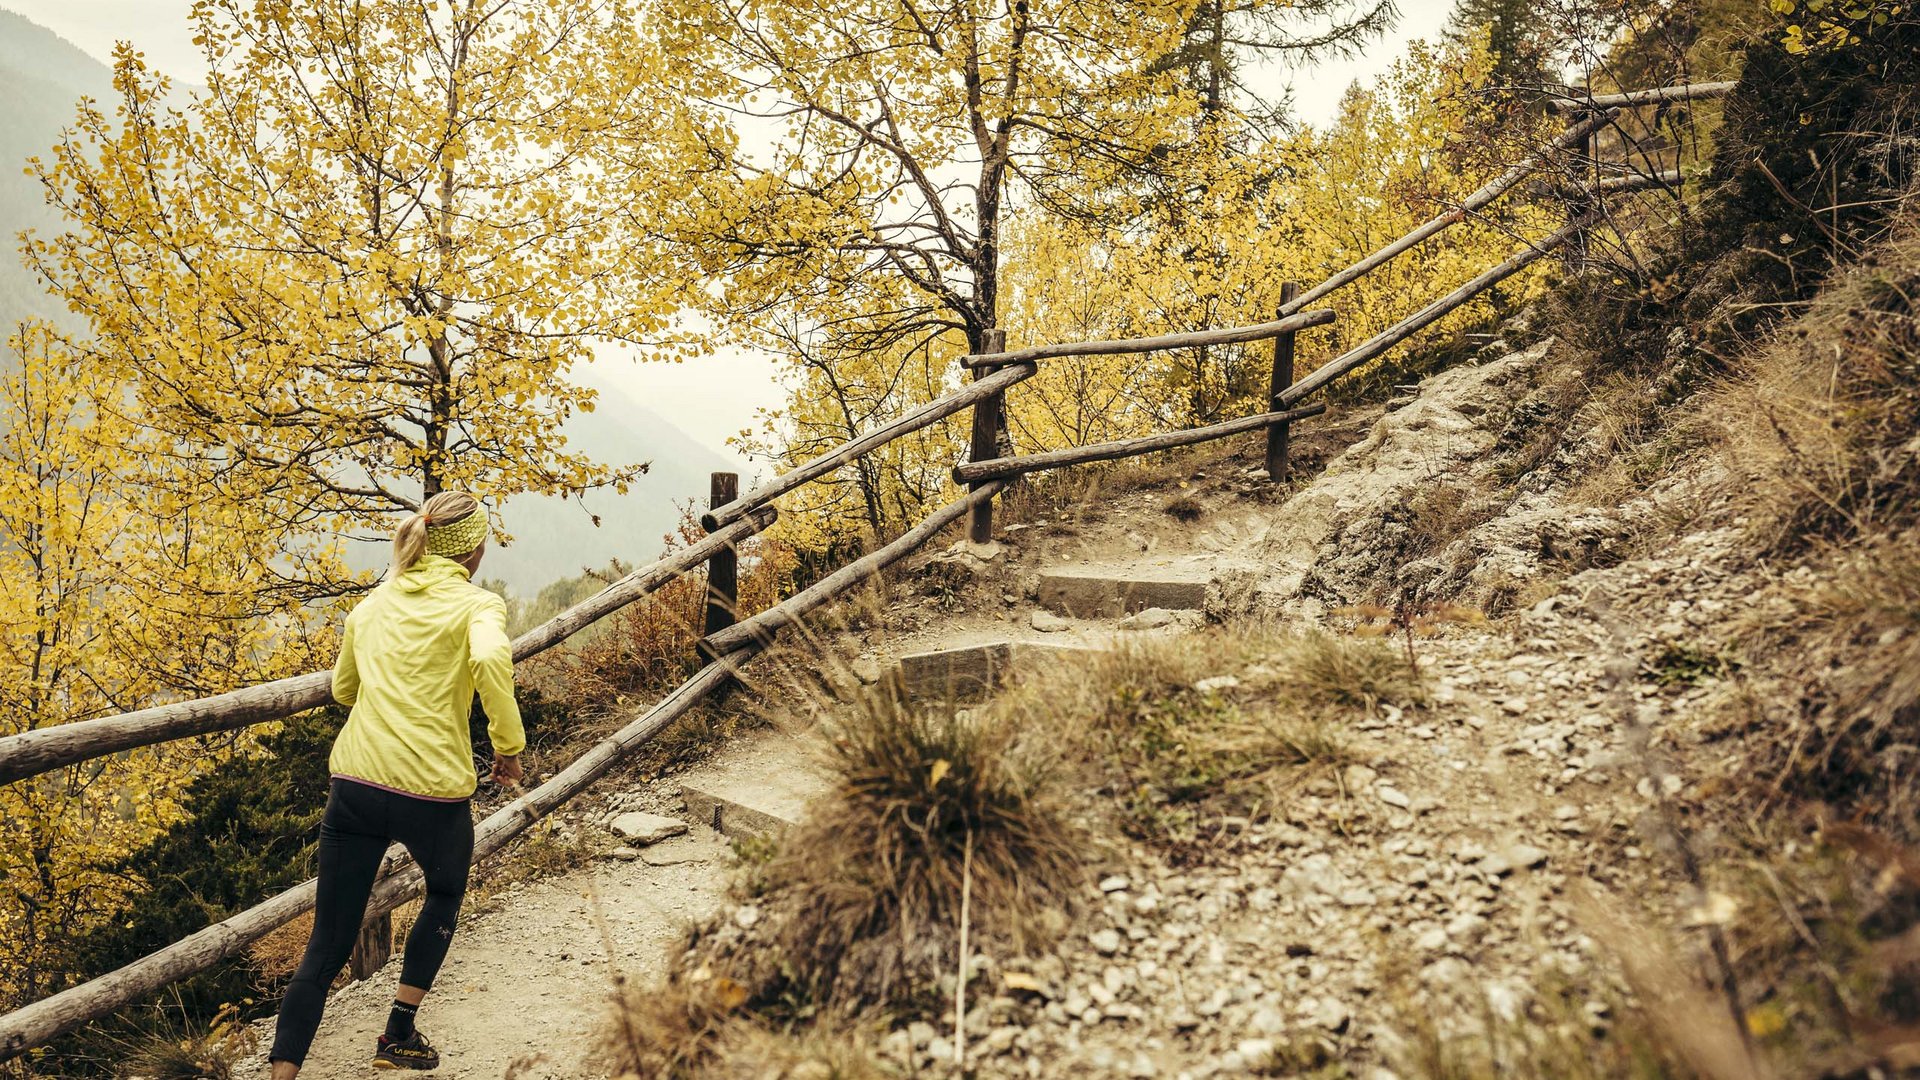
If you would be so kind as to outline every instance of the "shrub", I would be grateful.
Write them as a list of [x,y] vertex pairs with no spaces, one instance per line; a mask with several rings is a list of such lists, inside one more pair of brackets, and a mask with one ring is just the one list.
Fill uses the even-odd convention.
[[242,1020],[237,1009],[230,1006],[222,1009],[203,1028],[190,1021],[170,1020],[163,1015],[146,1036],[122,1043],[116,1075],[141,1080],[232,1080],[237,1062],[254,1050],[255,1036]]
[[915,707],[891,679],[863,694],[861,703],[828,731],[834,791],[797,830],[765,873],[785,918],[779,933],[780,952],[790,990],[826,1003],[864,1005],[897,999],[927,985],[949,968],[958,937],[963,889],[969,894],[974,940],[998,940],[1017,950],[1045,940],[1060,929],[1059,913],[1070,904],[1083,875],[1086,841],[1065,819],[1058,774],[1014,725],[991,713]]

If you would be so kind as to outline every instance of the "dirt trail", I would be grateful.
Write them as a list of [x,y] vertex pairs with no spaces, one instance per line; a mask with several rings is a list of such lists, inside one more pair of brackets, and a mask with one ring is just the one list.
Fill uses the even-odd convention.
[[[734,857],[727,841],[697,824],[687,834],[647,847],[632,861],[609,858],[553,879],[510,887],[479,913],[466,916],[435,987],[419,1014],[419,1025],[444,1056],[437,1077],[499,1079],[519,1063],[516,1076],[530,1078],[595,1077],[589,1058],[616,970],[642,983],[659,977],[682,925],[708,916],[721,906]],[[381,974],[333,993],[303,1076],[323,1080],[367,1075],[374,1040],[384,1026],[398,973],[398,957]],[[265,1054],[274,1030],[270,1021],[260,1025],[261,1047],[237,1074],[243,1080],[266,1076]],[[610,957],[594,915],[596,902],[613,947]]]
[[[1048,992],[1036,1001],[989,998],[968,1019],[973,1064],[989,1076],[1243,1076],[1281,1048],[1311,1043],[1383,1080],[1398,1044],[1388,999],[1425,994],[1441,1026],[1517,1014],[1547,976],[1578,982],[1591,971],[1595,946],[1576,927],[1568,889],[1579,878],[1649,897],[1667,893],[1646,838],[1656,800],[1693,781],[1683,772],[1661,791],[1650,789],[1603,677],[1608,662],[1696,632],[1750,589],[1725,538],[1704,534],[1639,558],[1611,557],[1546,587],[1545,553],[1602,553],[1675,493],[1655,491],[1599,517],[1538,488],[1437,534],[1422,535],[1407,510],[1424,491],[1455,484],[1493,491],[1487,479],[1523,428],[1550,349],[1544,345],[1438,375],[1299,490],[1279,492],[1242,459],[1224,457],[1176,484],[1104,498],[1092,509],[1008,530],[1007,543],[989,551],[957,545],[895,584],[884,626],[841,642],[864,680],[907,653],[1014,640],[1096,646],[1131,633],[1178,634],[1193,618],[1136,628],[1117,618],[1062,617],[1040,609],[1041,576],[1054,569],[1204,578],[1207,615],[1316,622],[1329,610],[1386,593],[1496,608],[1524,595],[1529,607],[1490,627],[1457,626],[1418,646],[1434,697],[1427,709],[1382,709],[1350,732],[1360,762],[1307,784],[1264,822],[1226,822],[1215,858],[1176,868],[1146,849],[1124,853],[1091,899],[1087,928],[1050,957],[1028,958]],[[421,1025],[444,1051],[447,1076],[596,1076],[587,1053],[612,982],[587,897],[596,895],[614,935],[614,964],[643,985],[657,979],[682,922],[728,916],[725,889],[734,860],[724,840],[698,822],[687,836],[511,893],[464,927]],[[306,1076],[357,1076],[386,1012],[392,978],[384,975],[336,994]],[[1656,723],[1669,748],[1711,686],[1666,686],[1642,670],[1624,698]],[[943,1033],[917,1022],[889,1036],[884,1052],[909,1070],[937,1066],[952,1054]],[[749,781],[775,734],[721,753],[702,774]],[[622,799],[635,808],[680,815],[676,785],[667,781]],[[1204,504],[1198,522],[1174,512],[1183,499]]]

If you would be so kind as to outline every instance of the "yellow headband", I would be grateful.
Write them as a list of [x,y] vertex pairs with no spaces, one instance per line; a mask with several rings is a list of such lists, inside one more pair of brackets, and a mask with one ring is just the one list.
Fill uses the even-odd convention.
[[426,550],[428,554],[439,556],[458,556],[473,551],[485,538],[489,529],[486,514],[477,509],[468,515],[456,521],[442,525],[429,524],[426,533]]

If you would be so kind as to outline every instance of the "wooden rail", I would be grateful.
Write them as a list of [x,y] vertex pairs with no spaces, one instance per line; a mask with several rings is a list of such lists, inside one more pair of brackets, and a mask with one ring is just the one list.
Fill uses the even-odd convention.
[[1290,406],[1349,371],[1376,357],[1391,347],[1470,300],[1479,293],[1568,242],[1593,223],[1593,215],[1579,221],[1570,223],[1501,264],[1481,274],[1446,296],[1429,304],[1413,315],[1317,369],[1279,395],[1281,403]]
[[[317,883],[310,879],[258,905],[218,922],[124,967],[0,1017],[0,1061],[14,1058],[75,1028],[233,957],[267,934],[313,909]],[[582,791],[611,767],[727,682],[728,666],[745,660],[739,652],[722,663],[709,664],[652,709],[595,746],[549,780],[489,816],[475,829],[474,860],[496,853],[536,821]],[[423,875],[398,844],[387,855],[367,909],[369,917],[387,912],[421,893]]]
[[1583,96],[1571,94],[1552,94],[1547,103],[1550,109],[1557,112],[1575,112],[1626,108],[1688,100],[1722,97],[1731,92],[1738,84],[1733,81],[1686,84],[1628,92]]
[[966,366],[977,369],[994,368],[1016,364],[1029,364],[1042,359],[1097,355],[1119,355],[1239,343],[1275,338],[1300,330],[1333,322],[1337,315],[1329,308],[1286,315],[1273,321],[1245,326],[1144,337],[1036,346],[1014,351],[967,356],[963,361]]
[[1026,456],[992,459],[958,465],[951,471],[955,482],[971,483],[1098,461],[1112,460],[1212,441],[1291,422],[1323,413],[1327,405],[1318,404],[1308,407],[1241,418],[1203,427],[1069,448]]
[[[960,465],[953,474],[972,489],[897,539],[836,571],[801,593],[745,621],[731,622],[724,567],[708,583],[713,598],[700,651],[709,662],[657,705],[587,751],[554,777],[488,817],[476,830],[474,858],[485,858],[574,796],[686,712],[723,689],[743,664],[811,612],[899,562],[956,521],[983,508],[1019,473],[1139,454],[1265,428],[1272,432],[1326,407],[1293,408],[1295,403],[1440,318],[1483,290],[1571,240],[1594,221],[1588,214],[1284,389],[1279,350],[1271,412],[1207,427],[1022,457],[993,457]],[[1047,346],[1009,352],[996,340],[994,351],[967,358],[967,366],[983,373],[978,381],[814,459],[738,498],[716,481],[704,539],[641,569],[514,641],[515,660],[537,654],[705,562],[710,566],[777,519],[771,500],[903,436],[971,406],[976,409],[973,457],[998,444],[981,434],[1006,389],[1034,375],[1040,358],[1145,351],[1288,337],[1300,329],[1330,322],[1334,312],[1304,308],[1491,202],[1560,150],[1580,145],[1617,113],[1608,111],[1585,117],[1539,154],[1480,189],[1458,206],[1282,304],[1274,321],[1253,326],[1140,339]],[[315,883],[310,880],[108,974],[0,1017],[1,1062],[179,980],[208,969],[313,908]],[[0,782],[9,782],[98,755],[292,715],[328,699],[328,673],[319,672],[218,696],[0,738]],[[398,846],[388,852],[367,910],[376,919],[420,892],[421,872]],[[1709,85],[1617,96],[1627,105],[1677,98],[1647,96],[1685,88],[1694,97],[1719,92]],[[1587,111],[1614,107],[1603,96],[1580,104]]]
[[1657,173],[1633,173],[1607,177],[1591,183],[1577,185],[1567,184],[1537,184],[1530,189],[1531,193],[1543,196],[1555,196],[1575,201],[1590,201],[1599,196],[1623,194],[1647,190],[1678,188],[1686,178],[1677,170],[1665,170]]
[[[0,783],[9,783],[92,758],[167,741],[281,719],[330,702],[330,673],[322,671],[261,684],[208,698],[162,705],[129,713],[38,729],[0,738]],[[588,625],[660,589],[716,554],[761,532],[776,520],[778,512],[769,506],[737,520],[733,525],[620,578],[601,592],[520,636],[513,644],[513,656],[518,662],[556,645]]]
[[794,625],[802,616],[871,578],[913,552],[948,525],[967,515],[974,506],[991,499],[1006,486],[1004,481],[990,481],[979,485],[962,497],[942,507],[900,538],[845,566],[804,591],[755,616],[707,637],[700,645],[704,656],[721,657],[755,643],[766,644],[777,632]]
[[1282,316],[1300,310],[1349,284],[1415,246],[1484,208],[1537,170],[1552,163],[1556,155],[1584,146],[1591,135],[1612,122],[1618,114],[1618,110],[1597,113],[1573,124],[1545,148],[1475,191],[1455,207],[1433,218],[1282,305],[1279,310]]
[[809,461],[750,491],[733,502],[702,515],[702,526],[711,531],[725,527],[784,494],[837,469],[908,433],[931,425],[1036,374],[1037,366],[1016,364],[915,410],[907,415],[867,433]]
[[[1283,412],[1277,400],[1281,394],[1295,379],[1296,335],[1290,333],[1275,338],[1269,383],[1268,406],[1270,412]],[[1270,482],[1277,484],[1284,483],[1290,471],[1290,442],[1291,420],[1273,423],[1268,429],[1265,457],[1266,468]],[[1290,280],[1281,283],[1280,308],[1284,309],[1299,293],[1298,283]]]

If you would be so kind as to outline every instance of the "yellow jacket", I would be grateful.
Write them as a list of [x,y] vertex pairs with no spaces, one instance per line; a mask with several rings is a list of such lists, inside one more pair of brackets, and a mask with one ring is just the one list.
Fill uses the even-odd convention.
[[332,749],[329,766],[333,774],[428,798],[463,799],[477,788],[468,720],[476,690],[489,721],[489,736],[496,753],[516,755],[524,748],[524,728],[514,695],[513,664],[502,598],[469,582],[466,569],[446,557],[423,555],[413,567],[376,587],[347,617],[340,655],[332,674],[332,696],[352,710]]

